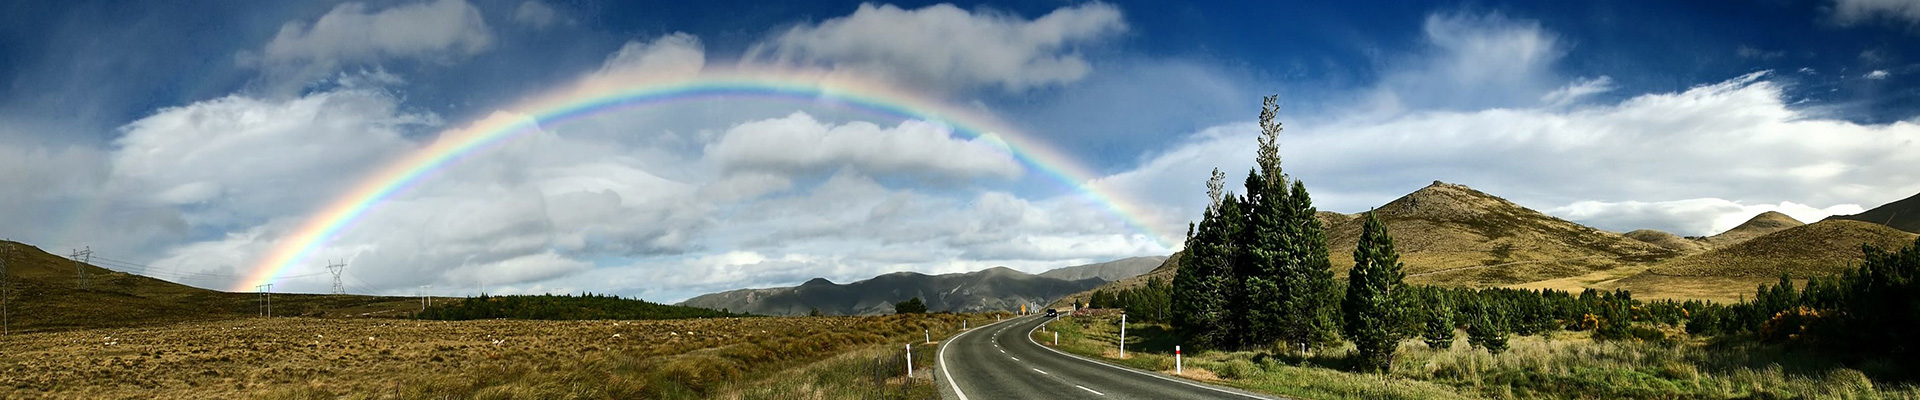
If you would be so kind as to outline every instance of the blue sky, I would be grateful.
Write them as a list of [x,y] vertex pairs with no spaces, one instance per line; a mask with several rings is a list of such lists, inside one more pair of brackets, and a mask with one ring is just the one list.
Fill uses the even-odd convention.
[[[408,0],[294,3],[10,2],[0,20],[0,233],[52,250],[89,245],[136,270],[203,286],[224,287],[321,205],[375,167],[530,97],[581,82],[630,74],[702,73],[741,65],[861,76],[958,106],[979,109],[1062,151],[1097,174],[1086,182],[1122,195],[1159,231],[1178,232],[1204,201],[1201,183],[1209,169],[1247,170],[1260,95],[1280,94],[1289,174],[1307,181],[1322,209],[1357,213],[1436,180],[1463,183],[1567,219],[1617,231],[1645,228],[1710,235],[1761,211],[1778,210],[1808,220],[1869,208],[1919,192],[1920,4],[1899,0],[1504,2],[1396,2],[1390,7],[1356,7],[1347,2],[684,2]],[[1006,265],[1028,271],[1175,250],[1178,238],[1148,237],[1074,197],[1071,188],[938,128],[790,104],[732,100],[607,115],[573,125],[545,127],[537,139],[474,158],[382,207],[319,253],[322,258],[349,259],[357,291],[393,294],[428,283],[449,293],[593,290],[666,300],[735,287],[793,284],[818,276],[844,282],[890,271],[957,272]],[[770,137],[818,143],[800,154],[753,146]],[[284,287],[323,291],[331,282],[293,279]],[[883,137],[899,151],[860,150]]]

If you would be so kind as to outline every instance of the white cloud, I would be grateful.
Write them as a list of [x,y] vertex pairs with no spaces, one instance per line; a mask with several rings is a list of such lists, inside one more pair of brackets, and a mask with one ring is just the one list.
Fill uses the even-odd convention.
[[1075,46],[1097,43],[1127,30],[1118,7],[1096,2],[1061,8],[1034,20],[990,11],[970,12],[945,3],[907,11],[892,5],[861,4],[852,15],[789,28],[749,50],[747,60],[786,63],[824,64],[858,73],[887,75],[902,83],[933,85],[935,89],[963,88],[978,85],[996,86],[1012,91],[1076,81],[1086,76],[1092,68]]
[[120,190],[161,204],[194,206],[197,223],[220,224],[271,216],[281,212],[309,207],[344,188],[345,180],[365,173],[369,166],[399,153],[413,144],[404,138],[410,131],[438,124],[434,115],[401,112],[396,97],[367,89],[315,93],[294,99],[268,100],[235,95],[157,111],[121,128],[122,135],[114,141],[111,178]]
[[951,129],[943,125],[918,121],[908,121],[889,129],[867,122],[853,122],[839,125],[820,122],[806,113],[795,113],[783,118],[749,122],[732,127],[706,149],[707,157],[721,165],[723,169],[771,172],[815,171],[849,165],[871,174],[900,174],[957,178],[995,177],[1002,178],[1017,178],[1023,171],[1019,164],[989,137],[967,140],[951,137]]
[[[1879,205],[1920,191],[1920,174],[1910,166],[1920,164],[1920,126],[1908,121],[1872,126],[1825,118],[1788,106],[1780,85],[1766,80],[1764,74],[1754,74],[1681,92],[1644,94],[1617,103],[1559,108],[1544,107],[1411,114],[1388,118],[1360,115],[1291,122],[1280,143],[1288,174],[1306,180],[1320,208],[1353,213],[1384,203],[1435,179],[1465,184],[1520,203],[1606,229],[1627,230],[1650,227],[1697,235],[1729,227],[1761,210],[1776,209],[1807,220]],[[1176,188],[1174,199],[1148,197],[1172,208],[1195,211],[1205,200],[1200,183],[1216,165],[1236,175],[1245,169],[1257,127],[1238,123],[1208,130],[1128,171],[1104,179],[1101,184],[1124,188]]]
[[1857,214],[1866,210],[1858,204],[1842,204],[1821,208],[1793,202],[1782,202],[1775,204],[1743,204],[1739,202],[1715,198],[1698,198],[1681,200],[1656,202],[1624,201],[1615,202],[1581,201],[1544,211],[1578,222],[1585,222],[1624,232],[1635,229],[1655,229],[1688,236],[1708,236],[1729,230],[1763,212],[1774,211],[1783,213],[1803,222],[1811,223],[1833,215]]
[[1614,89],[1611,78],[1604,76],[1597,78],[1579,80],[1559,89],[1553,91],[1541,97],[1540,103],[1552,107],[1558,107],[1570,105],[1586,97],[1596,94],[1608,92]]
[[1543,28],[1537,21],[1511,19],[1497,13],[1488,15],[1434,14],[1428,16],[1423,25],[1424,40],[1431,46],[1431,53],[1400,61],[1404,64],[1387,69],[1368,100],[1370,112],[1386,115],[1416,110],[1467,110],[1530,105],[1562,86],[1552,67],[1564,54],[1557,36]]
[[526,1],[516,8],[512,17],[514,22],[539,30],[543,30],[556,22],[558,18],[558,13],[554,8],[540,1]]
[[313,22],[291,21],[283,25],[273,39],[257,53],[242,53],[241,59],[244,64],[256,64],[269,69],[293,85],[305,84],[308,79],[324,76],[343,65],[363,63],[375,64],[384,59],[399,58],[449,62],[486,51],[492,46],[494,39],[478,9],[463,0],[435,0],[374,10],[364,3],[354,2],[340,4]]
[[1841,24],[1853,24],[1881,18],[1892,20],[1904,20],[1909,23],[1920,23],[1920,2],[1915,2],[1911,0],[1834,0],[1834,16]]
[[1875,70],[1863,75],[1863,78],[1879,80],[1888,78],[1891,74],[1887,71],[1883,70]]
[[668,76],[690,76],[700,72],[705,64],[705,56],[703,48],[698,38],[684,32],[676,32],[655,39],[649,42],[629,41],[605,61],[599,71],[594,74],[594,78],[617,78],[629,75],[639,75],[651,77]]

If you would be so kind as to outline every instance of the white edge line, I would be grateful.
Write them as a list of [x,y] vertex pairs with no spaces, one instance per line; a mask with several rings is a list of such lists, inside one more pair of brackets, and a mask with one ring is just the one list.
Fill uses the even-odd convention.
[[1032,338],[1032,333],[1045,324],[1043,323],[1037,325],[1026,334],[1030,343],[1055,353],[1078,359],[1090,363],[1158,379],[1222,393],[1257,399],[1268,399],[1270,398],[1251,394],[1232,391],[1159,375],[1138,370],[1132,368],[1119,366],[1068,353],[1040,344]]
[[1080,385],[1074,385],[1077,387],[1084,390],[1095,394],[1101,396],[1106,396],[1102,393],[1094,390]]
[[1035,368],[1031,369],[1033,370],[1044,375],[1050,375],[1050,374],[1042,370]]
[[968,398],[961,390],[957,384],[952,378],[948,367],[945,361],[944,353],[949,344],[968,333],[989,326],[1004,322],[1003,320],[976,328],[965,330],[955,335],[949,337],[941,343],[936,356],[939,360],[940,369],[942,374],[956,395],[962,400],[967,400]]

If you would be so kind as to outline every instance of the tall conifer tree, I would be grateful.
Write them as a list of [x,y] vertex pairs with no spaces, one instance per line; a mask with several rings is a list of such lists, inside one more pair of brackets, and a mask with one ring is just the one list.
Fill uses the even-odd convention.
[[1398,298],[1402,293],[1402,281],[1404,273],[1391,237],[1384,226],[1372,212],[1368,212],[1359,242],[1354,252],[1355,265],[1350,271],[1342,310],[1344,314],[1343,332],[1356,346],[1359,365],[1363,370],[1380,370],[1388,367],[1398,343],[1405,313]]

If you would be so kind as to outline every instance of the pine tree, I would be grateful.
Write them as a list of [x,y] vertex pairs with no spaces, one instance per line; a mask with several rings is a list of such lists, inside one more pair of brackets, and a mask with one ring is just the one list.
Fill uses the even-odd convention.
[[1446,298],[1445,292],[1429,289],[1423,305],[1426,310],[1422,335],[1425,342],[1430,348],[1439,349],[1449,349],[1455,338],[1454,308],[1452,302]]
[[1210,204],[1197,227],[1192,227],[1174,279],[1170,302],[1173,322],[1177,331],[1200,344],[1216,348],[1230,348],[1238,345],[1233,336],[1234,309],[1230,307],[1238,280],[1233,278],[1232,261],[1233,254],[1232,241],[1240,217],[1238,196],[1223,193],[1225,175],[1215,168],[1207,184]]
[[1288,197],[1286,226],[1289,239],[1287,286],[1289,309],[1293,310],[1293,315],[1302,316],[1293,322],[1296,326],[1290,341],[1296,347],[1302,349],[1338,342],[1339,324],[1342,318],[1340,298],[1343,294],[1335,283],[1323,226],[1317,216],[1317,212],[1302,181],[1294,180]]
[[1393,353],[1399,343],[1403,314],[1399,304],[1404,273],[1391,237],[1373,212],[1368,212],[1359,242],[1354,252],[1355,265],[1350,271],[1343,304],[1341,309],[1344,314],[1343,332],[1356,346],[1359,365],[1363,370],[1381,370],[1389,367]]
[[1488,350],[1490,353],[1497,354],[1504,352],[1508,346],[1508,337],[1504,319],[1498,304],[1482,297],[1476,300],[1477,304],[1471,315],[1472,321],[1467,328],[1468,340],[1471,345]]

